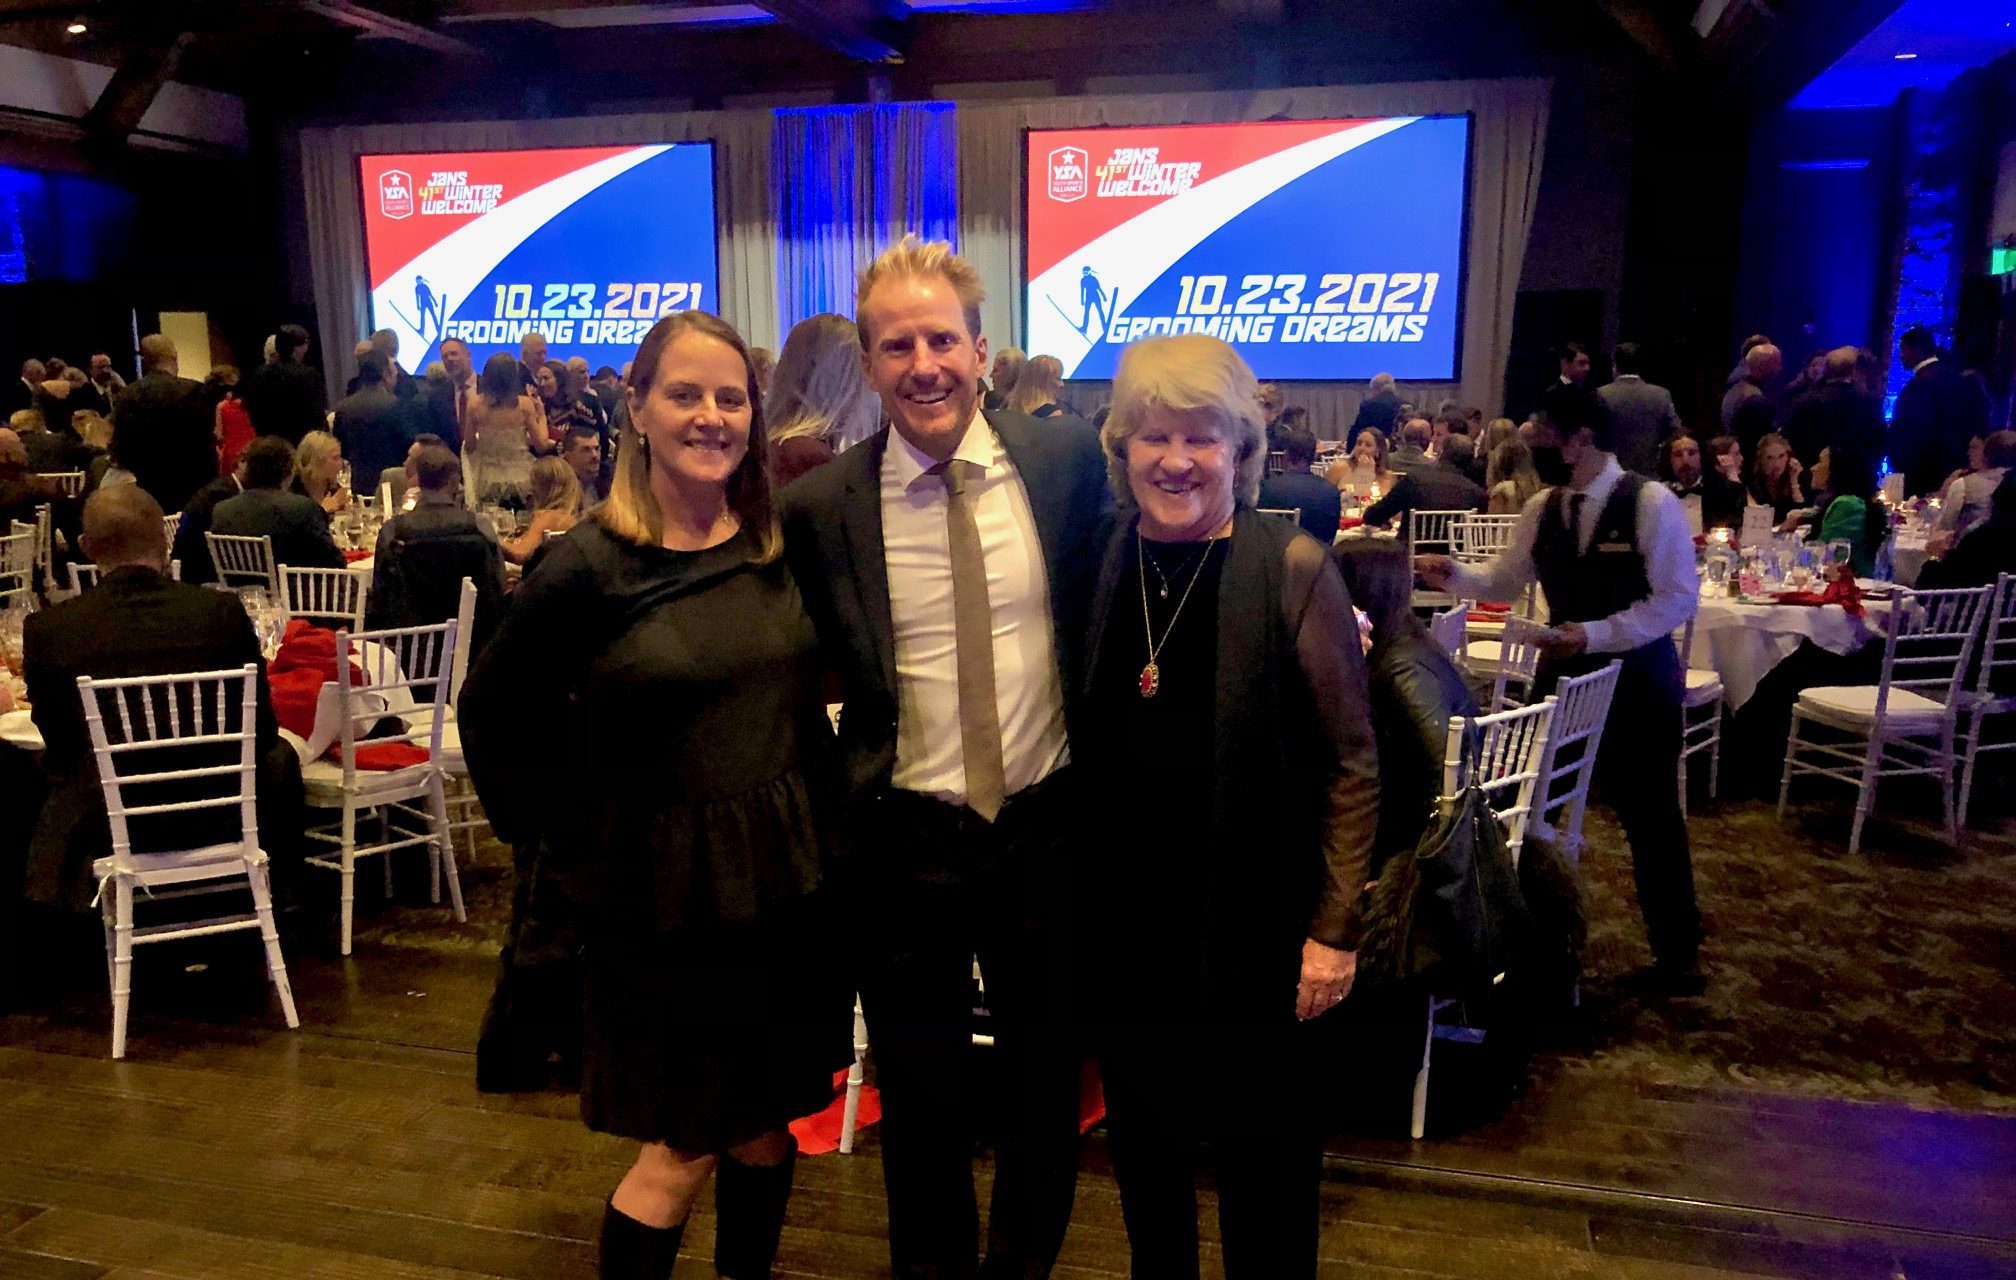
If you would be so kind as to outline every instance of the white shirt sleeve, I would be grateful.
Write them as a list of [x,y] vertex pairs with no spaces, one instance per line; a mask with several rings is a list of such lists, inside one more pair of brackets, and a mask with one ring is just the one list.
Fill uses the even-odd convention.
[[1527,502],[1513,528],[1506,549],[1488,564],[1455,563],[1448,590],[1458,596],[1478,601],[1513,602],[1534,578],[1533,553],[1540,516],[1551,490],[1544,490]]
[[1945,491],[1941,498],[1942,505],[1935,523],[1935,530],[1952,530],[1957,528],[1966,503],[1966,479],[1963,477],[1954,481]]
[[1583,624],[1588,653],[1620,653],[1639,648],[1680,628],[1695,614],[1700,597],[1692,537],[1680,501],[1663,485],[1650,481],[1641,488],[1637,517],[1637,541],[1644,559],[1652,594],[1612,616]]

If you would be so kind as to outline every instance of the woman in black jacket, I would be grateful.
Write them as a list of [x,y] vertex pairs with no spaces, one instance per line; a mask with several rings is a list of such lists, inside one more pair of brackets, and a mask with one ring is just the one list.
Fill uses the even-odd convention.
[[1366,660],[1380,781],[1377,827],[1369,876],[1376,879],[1388,858],[1411,851],[1434,816],[1442,780],[1442,765],[1450,718],[1477,716],[1478,707],[1456,666],[1411,612],[1412,570],[1403,548],[1364,538],[1339,544],[1333,551],[1354,604],[1371,620],[1371,638]]

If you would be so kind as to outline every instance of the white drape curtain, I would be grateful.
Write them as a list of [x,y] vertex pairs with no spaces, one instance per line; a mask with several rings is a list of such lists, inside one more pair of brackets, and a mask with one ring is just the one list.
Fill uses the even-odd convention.
[[776,220],[772,198],[770,152],[772,113],[766,110],[703,113],[647,114],[538,121],[454,122],[308,129],[301,136],[301,156],[319,336],[331,404],[338,398],[349,373],[349,353],[369,329],[369,284],[364,250],[358,157],[368,154],[631,145],[710,140],[715,143],[721,314],[755,345],[774,344],[778,326]]
[[[1259,91],[1065,98],[960,105],[958,116],[958,149],[963,253],[981,272],[988,296],[982,323],[994,347],[1018,344],[1022,329],[1022,148],[1025,129],[1470,113],[1473,117],[1471,189],[1459,382],[1403,384],[1401,398],[1432,407],[1446,397],[1498,414],[1511,335],[1513,307],[1537,196],[1551,87],[1545,79],[1521,79],[1298,88]],[[1317,434],[1334,439],[1347,428],[1365,391],[1363,383],[1283,383],[1287,402],[1308,407]],[[1065,398],[1086,413],[1105,402],[1111,384],[1088,382],[1069,385]],[[1407,192],[1377,191],[1369,198],[1405,200]]]

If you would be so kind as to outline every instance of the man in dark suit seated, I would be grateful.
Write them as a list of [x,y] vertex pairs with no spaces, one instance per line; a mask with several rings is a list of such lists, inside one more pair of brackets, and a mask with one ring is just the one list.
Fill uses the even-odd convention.
[[[1485,490],[1460,469],[1444,461],[1425,458],[1412,463],[1387,494],[1364,513],[1367,525],[1376,527],[1388,525],[1395,519],[1415,510],[1483,510],[1487,496]],[[1403,440],[1418,450],[1433,429],[1426,420],[1416,417],[1402,428]]]
[[0,428],[0,536],[7,536],[13,522],[32,524],[36,521],[36,508],[43,505],[52,506],[52,520],[65,503],[60,487],[54,482],[44,479],[30,471],[28,452],[19,435],[11,429]]
[[204,535],[209,532],[216,507],[223,502],[243,492],[244,460],[242,454],[232,474],[217,477],[192,496],[181,512],[171,550],[171,558],[181,563],[181,581],[195,585],[216,582],[216,575]]
[[278,437],[260,436],[240,454],[244,491],[217,504],[212,516],[210,532],[227,535],[271,537],[276,565],[306,568],[342,568],[346,563],[330,532],[328,518],[319,504],[304,495],[282,491],[294,468],[294,448]]
[[139,346],[144,375],[117,395],[113,417],[113,456],[166,511],[181,511],[192,494],[218,475],[214,411],[200,382],[179,376],[175,347],[163,334],[143,336]]
[[455,499],[461,476],[459,459],[438,441],[415,446],[410,464],[420,491],[414,508],[391,519],[381,528],[374,553],[372,587],[366,614],[368,627],[383,628],[439,624],[457,615],[461,578],[469,577],[478,591],[471,635],[460,639],[473,659],[486,642],[502,615],[505,585],[502,553],[493,531]]
[[1258,506],[1264,509],[1299,509],[1298,522],[1303,529],[1326,546],[1335,540],[1341,514],[1341,493],[1336,487],[1310,472],[1316,453],[1315,436],[1305,429],[1290,430],[1284,442],[1284,472],[1267,476],[1262,483]]
[[[94,494],[84,508],[82,549],[102,570],[99,586],[29,617],[25,633],[23,671],[34,720],[45,742],[44,766],[51,787],[30,848],[25,891],[31,901],[72,910],[86,909],[94,893],[91,860],[109,854],[109,828],[76,680],[232,670],[261,662],[261,652],[249,619],[235,596],[170,580],[162,508],[136,486],[117,486]],[[303,815],[298,756],[279,734],[262,665],[257,688],[258,801],[261,844],[275,863],[276,888],[299,858]],[[151,831],[136,820],[131,834],[142,849],[192,848],[235,839],[240,832],[235,808],[153,816]],[[165,789],[144,802],[169,802]]]

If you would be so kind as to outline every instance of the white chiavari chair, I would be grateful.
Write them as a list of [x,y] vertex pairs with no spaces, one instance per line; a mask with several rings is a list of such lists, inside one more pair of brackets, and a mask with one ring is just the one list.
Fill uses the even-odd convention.
[[[102,577],[98,564],[74,561],[67,566],[72,594],[78,594],[87,589],[97,586]],[[169,575],[172,580],[180,581],[181,575],[180,560],[170,560],[169,565]]]
[[[1854,856],[1882,777],[1931,776],[1941,788],[1948,843],[1958,844],[1958,819],[1955,789],[1955,739],[1960,691],[1996,587],[1897,592],[1884,624],[1882,668],[1875,686],[1825,686],[1802,691],[1795,702],[1777,810],[1782,821],[1793,777],[1813,775],[1848,783],[1858,791],[1848,850]],[[1809,736],[1817,726],[1847,740],[1819,741]]]
[[2016,749],[2016,740],[1983,744],[1980,738],[1986,719],[2016,710],[2016,693],[2006,692],[2015,685],[2007,678],[1997,679],[2016,670],[2016,575],[2000,574],[1996,582],[1980,650],[1975,688],[1962,695],[1961,709],[1968,717],[1968,730],[1962,747],[1963,769],[1958,805],[1960,821],[1965,824],[1975,777],[1977,761],[1980,755]]
[[1679,650],[1684,685],[1682,702],[1681,749],[1678,766],[1682,818],[1688,813],[1688,759],[1701,752],[1708,751],[1710,762],[1708,792],[1711,799],[1719,796],[1719,759],[1723,717],[1724,687],[1718,673],[1711,670],[1695,670],[1690,666],[1697,619],[1690,617],[1683,630]]
[[309,568],[281,566],[279,570],[284,588],[284,604],[291,616],[306,618],[326,626],[358,632],[363,629],[369,579],[366,574],[349,569]]
[[206,532],[204,536],[212,559],[217,583],[224,588],[233,590],[257,587],[267,590],[276,603],[283,600],[281,584],[270,535],[248,536],[228,535]]
[[1459,663],[1463,661],[1468,614],[1476,606],[1472,600],[1460,599],[1448,609],[1432,615],[1427,625],[1432,639],[1452,660]]
[[1282,520],[1290,524],[1299,526],[1301,512],[1301,508],[1256,508],[1256,514],[1263,516]]
[[37,473],[37,478],[58,485],[64,497],[73,499],[81,495],[85,487],[87,477],[85,472],[79,471],[61,472]]
[[[256,805],[257,667],[249,663],[238,670],[101,680],[80,676],[77,683],[109,821],[112,853],[93,862],[103,919],[112,1003],[112,1057],[125,1057],[133,948],[138,945],[255,929],[263,943],[268,975],[290,1028],[299,1025],[272,908],[266,855],[259,845]],[[135,926],[135,889],[157,900],[242,889],[250,889],[253,912]],[[237,838],[188,848],[142,847],[176,828],[165,824],[208,810],[221,816],[236,809]]]
[[13,522],[10,535],[0,538],[0,609],[13,608],[32,603],[36,552],[36,533],[33,525]]
[[1549,699],[1555,704],[1538,789],[1537,827],[1558,843],[1571,862],[1578,861],[1583,842],[1582,829],[1597,756],[1623,663],[1615,659],[1596,672],[1559,681]]
[[[430,848],[430,874],[436,887],[444,869],[456,920],[467,919],[448,826],[441,760],[441,740],[457,638],[457,623],[452,620],[436,625],[338,634],[337,693],[340,727],[338,760],[317,759],[301,771],[310,807],[340,810],[339,820],[309,830],[308,838],[332,847],[331,853],[308,856],[308,864],[339,872],[341,879],[340,951],[352,953],[355,865],[358,857],[387,857],[386,874],[390,885],[389,855],[398,849],[424,845]],[[398,745],[422,748],[426,759],[387,771],[359,768],[359,750]],[[360,845],[356,830],[360,815],[376,812],[379,841]],[[389,716],[398,717],[403,731],[366,740],[360,736]],[[423,829],[412,834],[394,831],[389,819],[395,814],[419,822]],[[362,675],[362,683],[353,680],[353,664]]]

